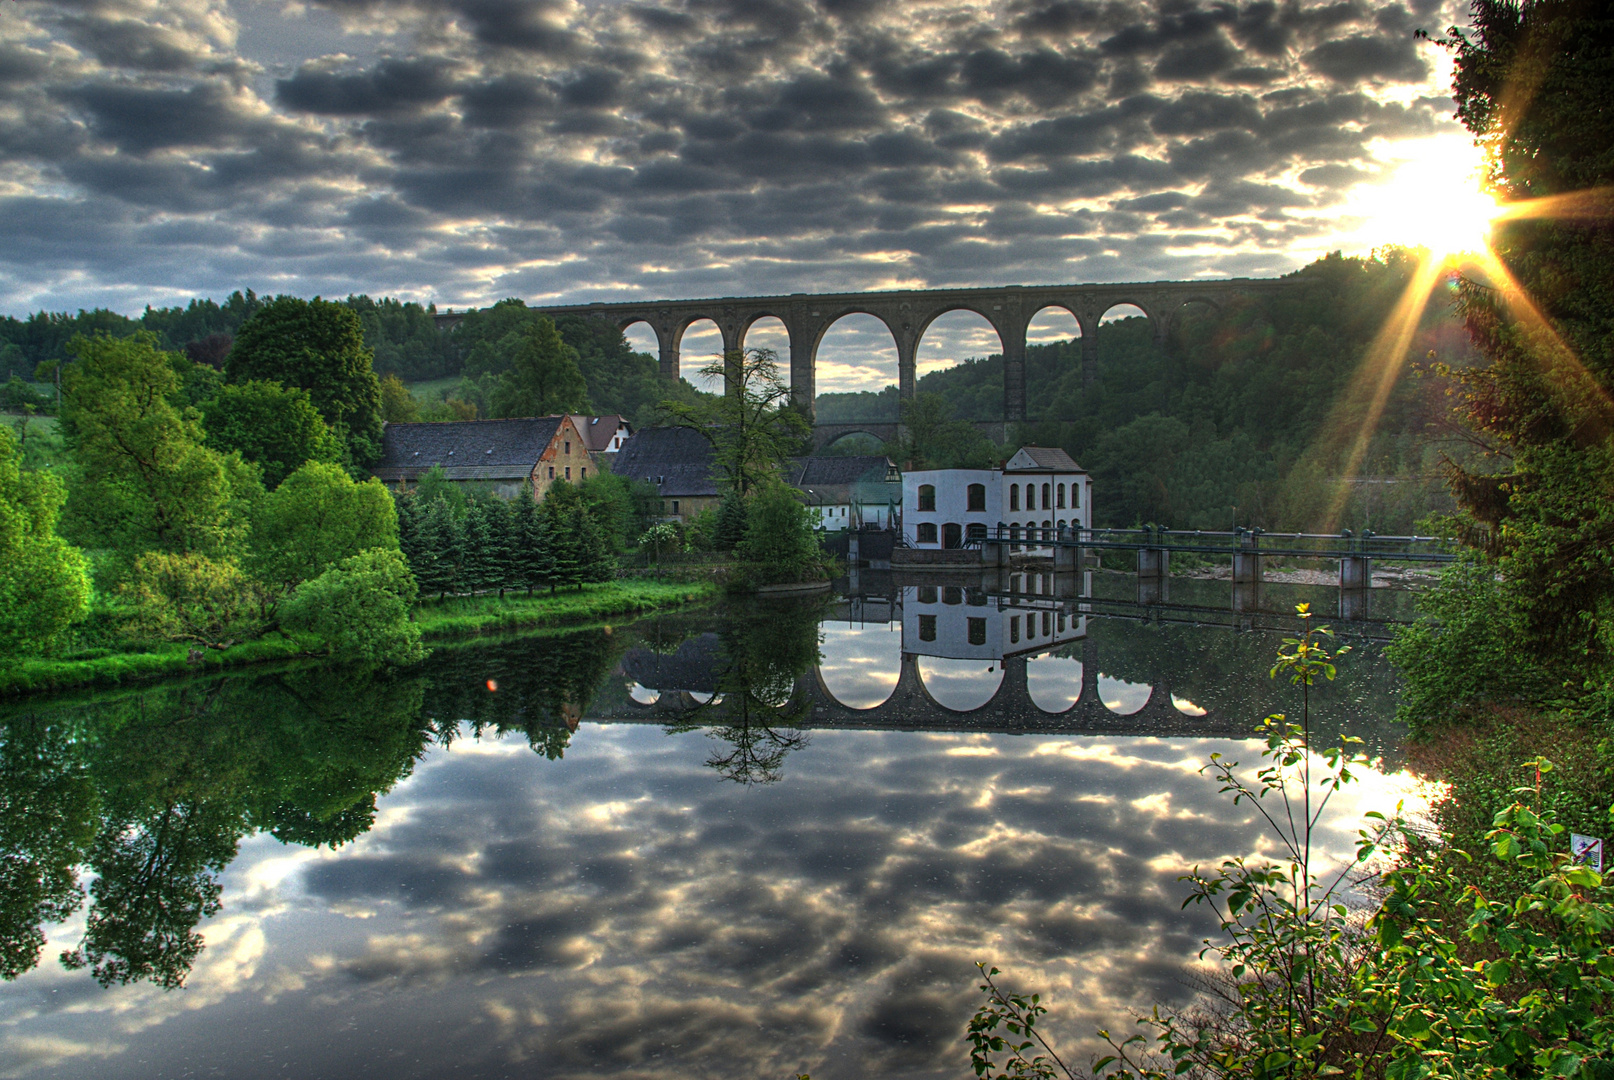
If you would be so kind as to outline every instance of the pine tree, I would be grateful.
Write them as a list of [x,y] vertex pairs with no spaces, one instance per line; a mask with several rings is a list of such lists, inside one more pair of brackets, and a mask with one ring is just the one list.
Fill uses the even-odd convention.
[[462,525],[448,505],[443,500],[432,500],[421,520],[423,573],[417,571],[417,579],[422,593],[435,592],[441,598],[461,587],[460,567],[463,554]]
[[553,562],[553,568],[549,581],[552,592],[557,586],[578,584],[582,579],[583,559],[578,524],[581,508],[576,506],[568,508],[546,499],[542,509],[549,538]]
[[424,568],[424,537],[422,531],[421,508],[411,493],[394,493],[398,524],[399,548],[411,570],[419,580]]
[[495,497],[486,500],[482,508],[486,537],[485,557],[487,562],[486,588],[496,589],[501,600],[507,587],[516,587],[518,571],[514,557],[516,546],[515,538],[512,534],[513,519],[510,506],[504,499]]
[[747,509],[744,498],[736,491],[731,491],[720,506],[714,539],[719,550],[730,551],[745,539],[747,525]]
[[493,558],[493,543],[489,520],[487,498],[474,500],[469,504],[463,524],[463,558],[461,564],[461,587],[472,594],[497,586],[499,569]]
[[534,499],[530,488],[525,486],[510,508],[511,531],[513,539],[512,549],[513,587],[523,587],[531,595],[535,588],[548,584],[554,572],[554,563],[550,534],[546,517]]
[[579,553],[579,582],[603,582],[612,580],[615,575],[615,559],[605,532],[586,510],[579,509],[575,514]]

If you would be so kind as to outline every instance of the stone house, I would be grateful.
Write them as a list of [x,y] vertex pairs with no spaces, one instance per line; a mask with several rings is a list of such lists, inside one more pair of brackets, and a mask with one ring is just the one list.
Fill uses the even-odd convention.
[[569,415],[546,417],[423,423],[388,423],[383,432],[383,455],[371,472],[390,486],[407,488],[436,465],[441,467],[446,478],[457,482],[487,484],[501,497],[514,498],[525,483],[540,501],[557,479],[579,483],[597,470],[587,442]]
[[660,515],[666,519],[676,519],[687,524],[694,516],[721,503],[722,493],[710,442],[697,431],[681,427],[653,427],[634,432],[623,443],[609,466],[615,475],[649,484],[655,488],[660,499]]

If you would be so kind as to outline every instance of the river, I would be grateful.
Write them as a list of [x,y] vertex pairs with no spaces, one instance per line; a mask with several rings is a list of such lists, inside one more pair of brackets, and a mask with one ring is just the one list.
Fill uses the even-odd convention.
[[1362,812],[1402,797],[1394,677],[1379,651],[1389,623],[1408,614],[1408,595],[1379,590],[1341,622],[1337,589],[1272,585],[1237,612],[1227,583],[1173,580],[1167,606],[1122,575],[997,583],[865,573],[822,600],[732,603],[605,627],[440,648],[418,670],[388,675],[304,667],[14,703],[0,710],[0,962],[0,1075],[38,1077],[794,1077],[964,1077],[964,1025],[977,1003],[975,960],[1050,1001],[1049,1031],[1081,1060],[1100,1026],[1130,1033],[1129,1011],[1185,1000],[1198,943],[1215,929],[1202,910],[1182,910],[1186,869],[1274,848],[1199,770],[1214,751],[1255,761],[1248,734],[1266,713],[1299,705],[1293,689],[1267,676],[1294,604],[1308,600],[1354,649],[1312,703],[1319,739],[1352,732],[1386,762],[1331,809],[1324,846],[1346,852]]

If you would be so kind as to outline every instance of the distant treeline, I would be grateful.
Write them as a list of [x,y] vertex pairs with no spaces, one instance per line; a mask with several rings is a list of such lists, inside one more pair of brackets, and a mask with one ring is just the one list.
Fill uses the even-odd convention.
[[[469,314],[446,333],[434,323],[435,306],[356,294],[339,302],[358,313],[378,376],[394,375],[407,383],[462,378],[444,395],[476,406],[475,416],[496,416],[494,387],[518,365],[526,330],[544,316],[514,299]],[[136,319],[103,308],[71,314],[39,311],[23,319],[0,315],[0,385],[13,378],[46,381],[39,365],[69,358],[67,345],[76,335],[126,337],[141,329],[152,332],[162,349],[184,353],[198,363],[220,368],[242,324],[272,298],[247,290],[234,292],[222,302],[196,298],[183,307],[148,308]],[[618,413],[637,420],[670,392],[659,380],[656,359],[633,350],[617,327],[597,320],[565,315],[553,322],[571,353],[558,384],[540,395],[560,409]],[[672,394],[694,393],[685,383]]]

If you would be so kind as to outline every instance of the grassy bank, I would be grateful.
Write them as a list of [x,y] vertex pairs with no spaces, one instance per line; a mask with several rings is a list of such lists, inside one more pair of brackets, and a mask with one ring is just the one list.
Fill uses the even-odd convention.
[[636,579],[627,579],[550,594],[491,596],[423,602],[417,609],[415,619],[427,641],[507,631],[527,627],[577,624],[625,615],[630,616],[710,599],[717,595],[717,588],[709,582],[684,583]]
[[[444,641],[529,628],[566,626],[643,613],[702,601],[716,596],[716,587],[708,583],[676,583],[629,579],[537,596],[485,596],[422,602],[414,614],[426,641]],[[310,641],[276,632],[225,650],[203,650],[196,657],[186,645],[164,645],[145,651],[114,652],[99,650],[67,658],[23,658],[0,662],[0,698],[79,687],[111,686],[310,657]]]

